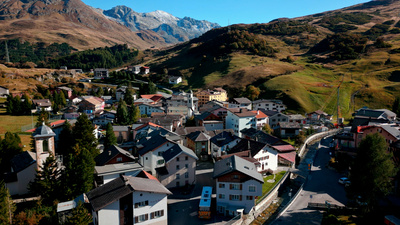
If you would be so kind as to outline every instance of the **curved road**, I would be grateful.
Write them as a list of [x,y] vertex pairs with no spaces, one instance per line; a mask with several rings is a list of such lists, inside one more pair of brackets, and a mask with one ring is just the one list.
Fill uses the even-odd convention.
[[338,183],[338,179],[343,176],[343,175],[327,167],[330,159],[329,150],[329,145],[331,138],[321,139],[319,148],[316,152],[313,165],[301,192],[292,204],[288,207],[286,211],[270,224],[277,225],[300,225],[321,224],[322,216],[322,212],[319,210],[315,210],[307,208],[309,202],[316,203],[325,203],[325,201],[341,206],[344,206],[347,202],[346,194],[344,186]]

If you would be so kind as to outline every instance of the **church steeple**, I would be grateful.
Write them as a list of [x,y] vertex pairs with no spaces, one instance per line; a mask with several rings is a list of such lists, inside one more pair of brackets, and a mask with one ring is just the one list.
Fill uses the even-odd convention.
[[52,130],[50,127],[46,126],[44,122],[43,121],[42,126],[41,126],[37,128],[33,134],[32,134],[34,139],[36,156],[37,168],[39,170],[43,163],[51,153],[54,157],[55,155],[55,147],[54,138],[56,135]]

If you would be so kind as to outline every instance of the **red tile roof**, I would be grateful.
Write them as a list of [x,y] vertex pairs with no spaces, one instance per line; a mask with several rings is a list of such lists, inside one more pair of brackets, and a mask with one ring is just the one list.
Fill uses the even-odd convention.
[[296,154],[296,152],[292,151],[293,152],[282,153],[281,152],[278,156],[284,159],[293,163],[295,162]]
[[[57,120],[59,121],[52,122],[50,125],[51,128],[59,126],[64,124],[66,120]],[[24,132],[33,132],[37,129],[35,128],[31,129],[30,129]]]
[[280,152],[284,152],[295,151],[296,149],[291,145],[273,145],[272,147]]
[[158,181],[158,179],[149,173],[143,170],[144,173],[147,178]]
[[147,122],[149,123],[146,123],[134,129],[136,130],[136,131],[141,129],[147,126],[159,127],[163,127],[161,126],[151,122]]
[[258,119],[263,118],[267,118],[268,116],[261,111],[259,110],[252,110],[254,111],[250,111],[256,114],[256,118]]

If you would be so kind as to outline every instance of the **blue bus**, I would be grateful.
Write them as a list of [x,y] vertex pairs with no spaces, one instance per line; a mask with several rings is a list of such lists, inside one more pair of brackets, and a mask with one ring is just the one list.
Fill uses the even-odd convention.
[[212,191],[212,187],[210,186],[204,186],[202,190],[201,199],[200,198],[198,217],[201,219],[210,219],[211,217],[211,207]]

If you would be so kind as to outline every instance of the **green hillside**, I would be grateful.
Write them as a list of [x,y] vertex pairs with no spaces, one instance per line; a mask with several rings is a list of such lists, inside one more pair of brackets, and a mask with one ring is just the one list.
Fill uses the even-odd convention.
[[162,71],[167,67],[169,75],[182,75],[188,84],[188,88],[196,89],[220,86],[228,90],[230,97],[246,96],[245,89],[250,84],[260,89],[259,98],[277,98],[283,100],[291,112],[308,112],[320,109],[336,115],[337,89],[340,83],[340,112],[343,117],[350,118],[355,109],[365,106],[372,108],[390,108],[396,96],[400,96],[400,24],[398,14],[400,1],[380,1],[378,2],[362,4],[340,10],[292,19],[279,19],[266,24],[236,25],[212,30],[200,37],[182,45],[156,53],[151,65],[153,71]]

